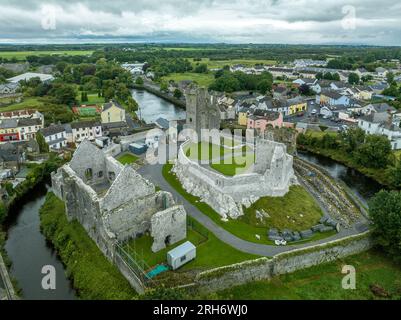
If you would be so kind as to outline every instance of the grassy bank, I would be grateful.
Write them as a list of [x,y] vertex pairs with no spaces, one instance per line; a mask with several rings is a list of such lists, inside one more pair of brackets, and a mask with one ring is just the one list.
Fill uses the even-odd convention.
[[[310,300],[315,299],[322,299],[349,300],[362,299],[366,300],[377,299],[392,299],[397,300],[401,299],[401,267],[395,264],[388,258],[376,251],[371,250],[357,255],[352,256],[329,263],[316,266],[289,274],[276,277],[269,281],[258,281],[235,287],[225,290],[209,296],[206,298],[235,300],[236,299],[264,299],[268,300],[279,299],[306,299]],[[355,267],[356,271],[356,290],[346,290],[341,287],[342,280],[345,275],[341,273],[343,265],[351,265]]]
[[[303,192],[297,189],[298,187],[292,187],[290,192],[287,196],[291,201],[287,203],[286,199],[275,199],[278,201],[272,202],[262,199],[254,204],[248,211],[245,211],[245,215],[235,220],[222,221],[220,215],[207,204],[199,201],[199,198],[186,192],[177,178],[171,171],[172,165],[167,163],[163,168],[163,175],[167,182],[188,201],[206,215],[218,225],[234,235],[244,240],[257,243],[270,244],[274,244],[267,236],[267,230],[279,222],[278,226],[295,230],[299,230],[298,221],[304,221],[302,227],[306,227],[307,224],[316,224],[322,214],[310,195],[302,188]],[[264,223],[260,223],[254,218],[256,210],[263,208],[271,216]],[[315,234],[313,238],[302,241],[302,243],[332,236],[332,232]],[[260,240],[256,239],[256,235],[260,235]],[[300,212],[305,218],[299,216]],[[312,209],[313,214],[309,215]],[[300,243],[295,241],[293,244]],[[298,207],[295,202],[299,203]]]
[[26,57],[31,56],[39,56],[52,55],[69,56],[86,55],[86,56],[90,55],[94,52],[93,51],[87,50],[65,50],[61,51],[4,51],[0,52],[0,56],[1,58],[10,59],[16,58],[17,60],[22,61],[26,60]]
[[46,200],[40,211],[41,229],[46,238],[52,242],[66,268],[68,275],[73,281],[73,285],[82,299],[133,299],[137,294],[127,281],[113,264],[105,258],[92,239],[90,239],[83,227],[76,221],[68,222],[65,213],[64,203],[60,200],[52,193],[48,193]]

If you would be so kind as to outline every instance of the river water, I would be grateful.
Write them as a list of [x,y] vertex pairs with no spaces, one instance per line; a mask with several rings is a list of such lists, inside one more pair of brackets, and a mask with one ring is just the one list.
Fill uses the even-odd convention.
[[144,90],[133,89],[132,94],[133,98],[138,102],[139,108],[137,112],[140,119],[144,120],[147,124],[154,123],[157,119],[161,117],[170,120],[180,120],[186,118],[186,113],[184,109],[180,108],[169,102],[156,96],[155,95]]
[[[8,235],[5,247],[8,255],[12,262],[10,273],[12,277],[16,278],[19,286],[22,290],[22,298],[32,300],[69,300],[76,299],[75,293],[71,286],[70,282],[65,274],[65,270],[55,251],[47,242],[45,238],[40,231],[39,209],[43,204],[49,187],[44,185],[40,185],[21,201],[23,204],[14,206],[10,215],[11,218],[6,222],[6,228]],[[56,273],[56,290],[43,290],[41,283],[44,276],[41,272],[44,265],[49,265],[54,266]]]
[[[46,241],[40,230],[39,210],[45,200],[45,196],[49,187],[43,185],[38,187],[22,200],[20,205],[15,206],[10,216],[12,217],[7,223],[8,239],[6,243],[6,250],[12,262],[11,275],[16,278],[19,286],[23,290],[23,299],[59,299],[68,300],[76,298],[76,292],[71,288],[71,284],[66,276],[64,267],[53,249]],[[382,188],[379,184],[354,170],[346,167],[330,159],[308,153],[299,153],[300,157],[324,167],[333,177],[341,179],[365,202]],[[142,117],[147,122],[152,122],[161,117],[171,120],[185,118],[185,111],[154,95],[142,90],[134,90],[133,95],[140,105]],[[56,270],[56,290],[49,291],[42,289],[41,283],[44,276],[41,272],[43,265],[53,265]]]

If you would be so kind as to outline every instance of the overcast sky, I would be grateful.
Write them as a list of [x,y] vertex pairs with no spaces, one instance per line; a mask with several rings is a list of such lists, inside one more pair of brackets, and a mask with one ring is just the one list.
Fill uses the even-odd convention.
[[401,0],[334,0],[169,0],[5,0],[0,0],[0,43],[72,42],[145,41],[253,43],[332,44],[401,45]]

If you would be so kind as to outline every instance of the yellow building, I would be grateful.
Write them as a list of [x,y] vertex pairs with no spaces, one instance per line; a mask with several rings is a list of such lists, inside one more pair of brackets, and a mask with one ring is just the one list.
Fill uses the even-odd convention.
[[104,103],[101,115],[101,120],[103,124],[118,122],[125,122],[126,118],[125,109],[118,104],[118,103],[114,101],[110,101],[109,103]]
[[301,97],[297,97],[292,99],[287,100],[287,104],[289,112],[289,115],[291,115],[295,114],[299,112],[302,112],[307,110],[307,102],[300,98]]
[[248,116],[247,110],[240,110],[238,113],[238,124],[243,126],[247,126]]

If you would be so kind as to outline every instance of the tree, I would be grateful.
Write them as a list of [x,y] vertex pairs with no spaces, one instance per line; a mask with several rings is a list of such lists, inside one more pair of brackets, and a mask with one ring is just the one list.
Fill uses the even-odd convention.
[[84,91],[82,91],[81,94],[81,100],[82,102],[86,102],[88,101],[88,97],[86,92]]
[[137,102],[134,98],[130,96],[131,97],[128,97],[127,103],[127,107],[128,111],[132,113],[138,110],[139,106]]
[[265,94],[269,93],[271,91],[272,87],[272,82],[266,79],[262,80],[257,84],[257,89],[260,93]]
[[375,238],[377,245],[385,251],[399,263],[401,260],[401,192],[381,190],[369,202],[369,213],[372,219],[373,225],[373,237]]
[[45,139],[42,133],[40,131],[36,133],[36,140],[39,146],[39,149],[41,153],[48,153],[49,151],[49,147],[45,140]]
[[394,82],[394,78],[395,78],[393,73],[392,72],[388,72],[386,76],[387,82],[388,84],[392,85]]
[[308,96],[313,94],[313,92],[310,87],[310,86],[305,83],[301,85],[298,90],[299,90],[299,93],[303,95],[307,95]]
[[201,64],[200,64],[195,67],[194,72],[197,73],[207,73],[208,71],[207,64],[203,64],[205,63]]
[[163,92],[167,92],[168,90],[168,86],[166,82],[162,82],[160,85],[160,90]]
[[357,162],[358,163],[366,167],[377,168],[384,168],[388,165],[389,161],[389,157],[391,154],[391,144],[387,137],[379,135],[367,135],[364,143],[358,146],[354,153],[354,157]]
[[355,128],[357,127],[353,128],[350,128],[346,131],[341,132],[340,137],[342,141],[342,146],[344,150],[348,153],[350,153],[354,151],[360,144],[364,143],[365,137],[365,132],[360,128]]
[[359,84],[360,80],[359,75],[355,73],[351,72],[348,77],[348,82],[353,85],[355,84]]
[[142,78],[143,77],[137,77],[135,81],[135,84],[139,86],[143,86],[144,82]]
[[55,83],[49,93],[55,100],[57,103],[62,104],[70,105],[75,103],[76,101],[76,96],[77,94],[75,89],[74,86],[68,84],[62,83]]
[[182,97],[182,93],[177,87],[174,91],[173,95],[176,99],[180,99]]
[[389,176],[391,182],[393,186],[399,189],[401,189],[401,160],[398,160],[395,166],[390,169]]

